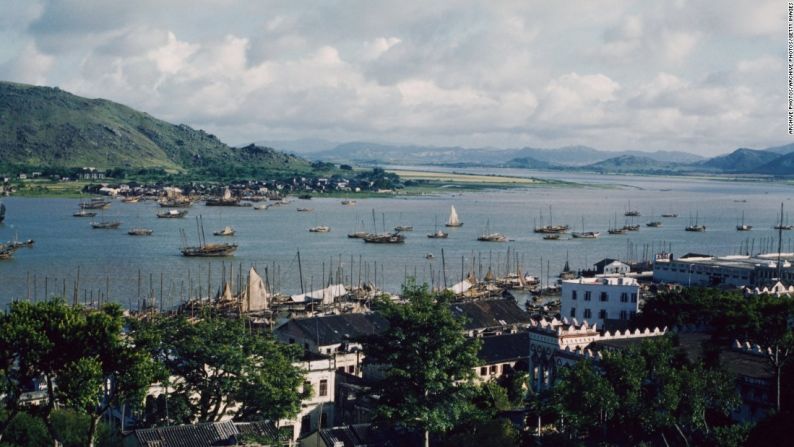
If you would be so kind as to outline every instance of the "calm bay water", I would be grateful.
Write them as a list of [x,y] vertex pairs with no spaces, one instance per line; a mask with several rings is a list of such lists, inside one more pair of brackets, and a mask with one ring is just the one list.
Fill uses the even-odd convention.
[[[780,183],[715,181],[685,178],[611,176],[503,170],[505,174],[541,176],[591,184],[575,188],[536,188],[468,193],[445,193],[424,197],[359,199],[356,206],[342,206],[339,199],[294,200],[291,204],[259,212],[251,208],[223,208],[194,205],[185,219],[157,219],[155,213],[163,210],[151,201],[131,205],[115,201],[105,213],[105,218],[124,222],[120,230],[93,230],[89,218],[72,218],[79,200],[4,198],[8,210],[5,224],[0,224],[0,240],[35,239],[35,248],[19,250],[12,260],[0,261],[0,303],[6,303],[14,298],[43,297],[47,288],[48,295],[61,294],[64,280],[70,297],[79,266],[81,300],[84,292],[97,294],[109,289],[111,298],[125,304],[135,301],[138,293],[138,271],[143,278],[143,290],[149,289],[149,277],[159,296],[161,271],[166,301],[175,302],[189,289],[188,274],[195,290],[200,283],[205,292],[210,269],[213,288],[217,288],[223,265],[247,268],[254,264],[262,274],[266,265],[280,290],[289,293],[300,292],[296,252],[301,252],[305,289],[318,288],[333,264],[334,274],[340,266],[345,281],[374,280],[377,267],[377,284],[390,291],[398,291],[406,275],[416,275],[420,282],[429,281],[431,269],[440,278],[442,247],[445,253],[448,283],[460,280],[461,264],[488,267],[504,270],[507,248],[516,253],[525,271],[537,275],[549,264],[553,276],[560,271],[567,256],[573,269],[587,268],[603,257],[625,258],[630,247],[639,256],[645,246],[659,248],[662,242],[672,244],[673,253],[699,252],[723,255],[736,253],[742,241],[754,238],[756,251],[762,242],[776,239],[775,224],[781,201],[794,212],[794,188]],[[203,215],[208,240],[232,240],[241,245],[234,258],[213,260],[181,257],[179,229],[184,228],[191,243],[196,243],[196,215]],[[602,231],[600,239],[546,241],[531,231],[542,212],[547,222],[551,204],[554,223],[567,223],[580,232],[583,218],[585,230]],[[387,229],[402,224],[415,226],[403,245],[375,245],[345,236],[363,225],[371,232],[373,208],[379,232],[384,218]],[[634,221],[642,225],[640,232],[611,237],[605,233],[615,215],[620,225],[626,223],[623,214],[629,202],[643,214]],[[433,231],[435,218],[441,227],[447,218],[450,205],[455,205],[465,226],[449,230],[448,240],[427,239],[426,234]],[[510,237],[509,243],[487,243],[475,241],[487,226]],[[683,230],[696,211],[706,233],[688,233]],[[125,232],[136,225],[154,229],[153,237],[131,237]],[[227,224],[236,227],[237,237],[221,239],[210,235]],[[737,232],[734,227],[744,211],[746,223],[755,227],[752,232]],[[331,233],[308,233],[308,228],[317,225],[331,225]],[[644,227],[653,214],[665,224],[660,228]],[[659,213],[678,212],[678,219],[658,218]],[[784,232],[784,249],[788,249],[793,232]],[[296,212],[297,207],[315,208],[311,213]]]

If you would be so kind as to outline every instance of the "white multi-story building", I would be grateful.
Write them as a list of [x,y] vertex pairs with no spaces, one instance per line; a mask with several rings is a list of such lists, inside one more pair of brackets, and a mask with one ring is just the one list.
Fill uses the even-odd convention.
[[596,277],[562,281],[561,290],[561,316],[603,326],[607,319],[629,320],[639,309],[640,287],[636,279],[625,277]]

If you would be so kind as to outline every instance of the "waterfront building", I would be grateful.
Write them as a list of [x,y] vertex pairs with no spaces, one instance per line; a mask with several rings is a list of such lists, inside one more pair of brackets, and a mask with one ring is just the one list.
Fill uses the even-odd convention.
[[572,280],[563,280],[561,286],[561,316],[586,322],[591,325],[597,324],[603,327],[608,319],[629,320],[639,311],[640,287],[636,279],[627,277],[598,277],[594,278],[580,278]]
[[[790,261],[794,257],[793,253],[783,253],[780,257],[780,265],[778,265],[778,254],[762,254],[754,256],[738,255],[717,257],[712,255],[689,253],[679,258],[669,257],[656,259],[653,268],[653,282],[675,283],[687,286],[703,286],[760,287],[772,285],[779,280],[788,283],[794,282],[794,270]],[[780,269],[780,278],[777,277]]]

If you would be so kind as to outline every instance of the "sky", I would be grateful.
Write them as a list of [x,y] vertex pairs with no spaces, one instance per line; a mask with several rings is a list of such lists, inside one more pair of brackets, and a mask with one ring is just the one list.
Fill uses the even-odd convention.
[[259,140],[318,139],[468,147],[551,147],[585,145],[608,150],[681,150],[706,155],[728,152],[738,147],[763,147],[794,142],[787,132],[787,3],[779,0],[711,1],[561,1],[495,0],[303,1],[161,0],[119,1],[95,0],[0,0],[0,80],[58,87],[82,96],[108,98],[174,123],[184,123],[218,135],[224,142],[237,145]]

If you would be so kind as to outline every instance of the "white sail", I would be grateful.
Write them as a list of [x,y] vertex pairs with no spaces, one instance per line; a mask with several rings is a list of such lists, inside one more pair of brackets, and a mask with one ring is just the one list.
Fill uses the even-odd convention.
[[253,267],[249,271],[248,280],[248,284],[243,297],[243,311],[245,312],[265,310],[269,308],[269,302],[271,295],[267,289],[262,278],[261,278]]
[[455,208],[454,205],[451,208],[449,219],[447,225],[452,226],[456,226],[460,224],[459,218]]

